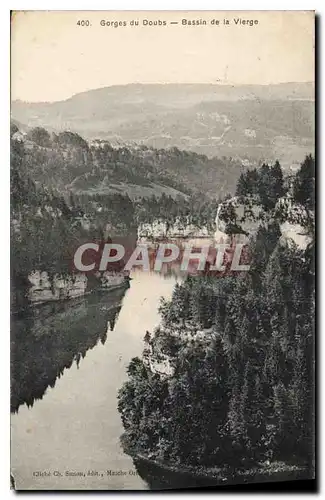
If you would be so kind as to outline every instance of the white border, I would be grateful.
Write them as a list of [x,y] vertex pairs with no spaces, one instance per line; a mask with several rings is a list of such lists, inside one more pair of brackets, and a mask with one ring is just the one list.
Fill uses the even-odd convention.
[[[98,0],[89,1],[81,0],[77,3],[70,0],[53,0],[45,2],[41,0],[30,1],[2,2],[0,7],[1,69],[1,129],[0,137],[1,143],[0,150],[2,158],[0,172],[1,178],[0,182],[1,192],[0,196],[1,208],[1,261],[2,266],[0,291],[1,323],[1,346],[0,350],[1,358],[0,365],[1,369],[0,384],[1,389],[0,398],[1,405],[0,438],[1,447],[0,478],[0,486],[1,500],[11,498],[14,493],[9,491],[9,425],[10,419],[9,410],[10,406],[9,389],[9,245],[10,238],[9,231],[9,159],[10,155],[9,142],[9,55],[10,51],[9,18],[9,10],[315,10],[320,16],[325,14],[324,1],[316,0],[312,2],[299,0],[291,1],[286,0],[260,1],[240,1],[230,0],[226,2],[202,0],[156,0],[155,3],[148,1],[116,0],[112,1]],[[321,387],[324,383],[324,371],[322,367],[325,358],[324,347],[321,337],[323,330],[321,321],[318,330],[318,337],[317,346],[319,366],[318,397],[322,395]],[[318,173],[318,181],[320,185],[318,194],[319,214],[324,213],[322,204],[323,192],[325,195],[325,176]],[[317,438],[319,444],[318,458],[324,448],[324,433],[320,434],[320,428]],[[324,67],[322,63],[324,51],[323,44],[317,49],[321,55],[319,65],[323,67],[318,79],[322,81]],[[323,411],[323,399],[319,405],[318,426],[321,426]],[[324,464],[319,460],[319,482],[325,474]],[[323,241],[325,231],[321,231],[319,256],[322,257]],[[318,172],[322,171],[320,154],[317,160]],[[325,26],[322,17],[319,22],[320,33]],[[323,114],[319,118],[320,131],[323,124]],[[320,229],[324,229],[325,217],[320,222]],[[225,496],[229,498],[234,495],[222,495],[218,492],[218,497]],[[42,498],[46,495],[37,493],[37,498]],[[69,494],[61,494],[61,498],[67,498]],[[319,81],[318,91],[320,96],[321,86]],[[277,498],[285,498],[285,495],[277,495]],[[322,268],[320,278],[324,278]],[[76,498],[81,497],[81,493],[74,496]],[[318,112],[320,115],[320,106],[318,102]],[[323,308],[320,303],[319,312]],[[32,493],[29,498],[36,496]]]
[[244,3],[240,0],[229,0],[225,2],[210,0],[157,0],[153,2],[149,0],[145,1],[138,0],[137,2],[130,0],[96,0],[92,1],[88,0],[79,0],[77,4],[72,0],[45,1],[39,0],[33,0],[29,1],[15,1],[10,8],[13,10],[161,10],[210,10],[214,11],[223,10],[288,10],[321,10],[322,1],[318,0],[312,2],[305,0],[298,0],[294,2],[289,0],[259,1],[255,0],[247,1]]

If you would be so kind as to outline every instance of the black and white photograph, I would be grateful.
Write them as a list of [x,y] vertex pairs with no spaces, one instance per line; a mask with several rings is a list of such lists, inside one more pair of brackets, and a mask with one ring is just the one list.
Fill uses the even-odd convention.
[[181,490],[209,487],[221,492],[237,487],[288,482],[297,490],[297,483],[315,480],[316,463],[315,234],[315,11],[22,11],[11,11],[10,214],[10,419],[11,432],[10,487],[16,491],[101,490],[112,491]]

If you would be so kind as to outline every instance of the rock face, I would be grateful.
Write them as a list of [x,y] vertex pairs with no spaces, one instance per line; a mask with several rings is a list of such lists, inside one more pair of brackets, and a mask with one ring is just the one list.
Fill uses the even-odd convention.
[[[241,243],[247,243],[250,235],[254,235],[258,228],[260,221],[260,217],[263,211],[261,207],[252,198],[246,205],[238,197],[234,197],[218,205],[218,207],[215,221],[216,229],[214,236],[216,243],[228,243],[232,242]],[[227,230],[231,222],[232,226],[231,234]]]
[[34,271],[36,272],[31,273],[28,278],[31,284],[31,286],[28,292],[28,300],[34,304],[45,302],[65,299],[78,297],[83,295],[86,293],[87,283],[87,277],[81,274],[74,277],[62,277],[55,275],[52,281],[47,272]]
[[200,330],[194,322],[188,321],[180,328],[164,328],[164,330],[157,331],[153,337],[147,330],[144,340],[144,345],[143,358],[145,365],[149,368],[152,373],[157,373],[165,377],[173,376],[175,372],[175,360],[177,355],[166,354],[161,347],[159,335],[167,333],[169,338],[174,338],[181,341],[185,349],[193,345],[193,342],[202,342],[207,343],[207,339],[214,335],[213,329],[209,328]]
[[[257,199],[243,199],[239,197],[234,197],[218,205],[215,222],[216,226],[216,231],[214,236],[216,243],[248,243],[251,236],[255,235],[261,223],[267,221],[267,216]],[[304,250],[310,241],[303,226],[306,218],[306,214],[302,208],[294,204],[290,196],[287,196],[279,199],[274,212],[282,211],[285,215],[286,220],[279,226],[284,239],[292,241]],[[227,230],[231,225],[231,231]]]
[[177,219],[175,223],[171,225],[164,221],[158,220],[152,223],[144,223],[139,225],[138,232],[138,241],[141,242],[152,240],[180,238],[203,238],[208,237],[212,234],[207,227],[200,227],[183,220]]
[[[258,199],[253,197],[233,197],[219,204],[216,210],[215,227],[214,238],[211,231],[208,227],[199,227],[179,219],[173,224],[169,224],[165,221],[157,220],[152,223],[144,223],[139,225],[138,230],[138,242],[143,243],[152,241],[163,240],[183,239],[201,245],[200,238],[207,240],[210,239],[212,244],[219,243],[238,243],[247,244],[251,237],[255,235],[260,225],[268,221],[269,216],[263,209]],[[280,198],[275,208],[275,213],[282,211],[285,215],[285,220],[280,226],[283,238],[294,241],[301,248],[305,248],[309,241],[309,239],[303,226],[306,221],[306,215],[301,207],[294,204],[289,194],[288,196]]]
[[66,275],[64,276],[57,274],[52,277],[46,272],[36,271],[31,273],[23,286],[13,287],[12,292],[12,309],[15,310],[28,304],[32,305],[81,297],[90,293],[94,290],[104,290],[106,291],[125,286],[128,278],[121,273],[105,273],[96,275],[89,278],[84,274],[80,273],[75,275]]

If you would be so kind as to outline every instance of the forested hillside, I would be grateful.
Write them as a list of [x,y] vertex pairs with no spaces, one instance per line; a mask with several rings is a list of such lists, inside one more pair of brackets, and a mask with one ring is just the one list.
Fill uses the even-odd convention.
[[[234,276],[215,277],[211,276],[189,277],[175,287],[172,299],[161,303],[162,322],[155,332],[146,332],[143,358],[133,358],[128,369],[129,378],[119,392],[119,407],[125,431],[123,442],[130,453],[142,455],[181,468],[192,467],[195,471],[215,472],[227,477],[241,470],[251,471],[255,467],[275,473],[290,467],[307,467],[309,471],[313,469],[314,443],[314,329],[315,305],[314,258],[314,198],[315,186],[314,159],[308,156],[294,178],[291,194],[293,202],[310,215],[300,222],[311,241],[304,250],[282,237],[279,225],[286,216],[285,210],[277,216],[273,206],[264,199],[263,217],[256,235],[251,241],[251,266],[248,272]],[[251,189],[241,178],[237,189],[247,197]]]
[[80,209],[69,207],[64,199],[59,193],[41,186],[36,186],[35,182],[30,178],[25,162],[26,158],[26,151],[22,142],[12,139],[11,146],[11,277],[13,300],[18,305],[24,305],[24,297],[30,284],[28,280],[29,274],[34,271],[45,271],[49,276],[53,276],[57,273],[64,275],[68,275],[72,273],[73,254],[80,243],[96,237],[96,231],[84,229],[80,222],[83,214]]
[[242,168],[240,162],[225,158],[215,158],[209,159],[205,156],[175,148],[169,149],[153,149],[145,146],[113,148],[108,141],[98,141],[87,142],[78,134],[68,131],[56,134],[39,127],[30,130],[26,133],[21,133],[16,125],[13,124],[14,138],[25,143],[25,163],[31,177],[34,181],[64,192],[71,191],[75,193],[106,194],[115,192],[129,195],[132,199],[154,195],[158,196],[164,193],[173,197],[186,195],[195,192],[201,192],[214,197],[218,194],[233,193],[237,178]]

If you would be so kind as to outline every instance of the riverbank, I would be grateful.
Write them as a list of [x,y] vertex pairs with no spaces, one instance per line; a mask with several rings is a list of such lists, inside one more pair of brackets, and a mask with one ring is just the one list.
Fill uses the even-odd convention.
[[[46,272],[43,277],[40,272],[36,280],[33,281],[29,276],[30,286],[28,292],[21,290],[11,290],[13,299],[11,306],[11,314],[15,316],[23,313],[31,308],[35,308],[40,307],[54,303],[60,303],[68,301],[75,301],[96,293],[109,293],[119,289],[125,289],[129,288],[130,279],[128,275],[117,274],[113,276],[105,276],[105,280],[101,281],[97,280],[97,286],[90,286],[87,284],[88,280],[87,276],[82,276],[82,279],[73,279],[70,277],[63,279],[54,278],[52,284]],[[17,295],[19,298],[17,301]]]
[[[216,467],[194,466],[183,465],[170,462],[157,460],[143,454],[128,450],[123,446],[124,451],[131,456],[140,474],[149,475],[156,479],[160,477],[171,487],[182,485],[186,487],[219,486],[248,484],[313,479],[314,474],[310,467],[289,464],[282,462],[265,463],[256,465],[246,469],[238,469],[227,467]],[[144,479],[148,480],[148,476]]]

